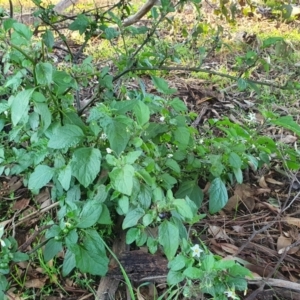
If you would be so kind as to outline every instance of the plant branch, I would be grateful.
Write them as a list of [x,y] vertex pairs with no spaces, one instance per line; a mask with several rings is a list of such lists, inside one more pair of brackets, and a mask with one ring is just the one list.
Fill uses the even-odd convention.
[[[190,68],[186,67],[168,67],[162,66],[160,67],[137,67],[129,68],[117,75],[113,78],[113,82],[117,80],[124,75],[130,72],[139,71],[179,71],[194,72],[198,72],[205,73],[226,78],[237,81],[239,78],[238,76],[234,76],[227,74],[201,68],[193,67]],[[268,82],[258,81],[250,79],[245,79],[245,81],[251,83],[264,86],[267,86],[284,90],[286,90],[290,88],[286,85],[279,85]]]

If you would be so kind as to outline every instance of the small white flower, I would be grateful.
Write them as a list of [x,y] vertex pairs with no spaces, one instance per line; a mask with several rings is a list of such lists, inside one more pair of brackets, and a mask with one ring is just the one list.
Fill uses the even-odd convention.
[[109,148],[106,148],[106,152],[109,154],[113,152],[113,150]]
[[195,257],[195,256],[200,257],[200,256],[203,251],[199,246],[200,245],[196,244],[192,247],[191,248],[192,252],[193,250],[192,256]]
[[248,115],[249,121],[254,123],[255,122],[257,121],[256,114],[254,113],[249,113]]
[[163,116],[158,119],[162,122],[164,122],[165,118],[165,116],[164,118]]
[[100,137],[101,140],[106,140],[107,139],[107,135],[104,133],[102,133]]
[[202,138],[199,140],[199,144],[203,144],[204,140]]
[[224,292],[226,296],[231,298],[235,300],[239,300],[239,297],[237,297],[234,290],[229,290]]
[[167,154],[167,158],[172,158],[173,156],[173,154]]

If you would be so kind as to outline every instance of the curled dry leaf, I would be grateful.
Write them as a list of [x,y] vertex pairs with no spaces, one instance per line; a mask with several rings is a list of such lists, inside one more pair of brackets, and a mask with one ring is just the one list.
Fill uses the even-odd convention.
[[291,217],[287,216],[288,217],[283,217],[282,220],[283,221],[291,225],[296,225],[294,226],[300,227],[300,219],[298,218]]
[[266,182],[268,182],[272,184],[280,185],[284,185],[284,183],[278,181],[272,178],[268,178],[267,177]]
[[29,280],[25,282],[25,287],[30,288],[36,288],[40,289],[44,287],[46,280],[47,280],[46,277],[44,278],[37,278]]
[[13,206],[13,210],[19,211],[25,209],[28,205],[30,201],[30,199],[27,199],[23,198],[23,199],[16,201]]
[[244,227],[243,227],[239,225],[236,225],[232,226],[233,230],[238,233],[244,233]]
[[230,197],[224,209],[225,210],[227,211],[236,210],[240,202],[241,202],[246,206],[249,211],[252,211],[255,205],[254,194],[255,196],[255,191],[250,185],[244,184],[238,184],[235,186],[234,195]]
[[208,231],[214,238],[229,241],[232,243],[233,243],[233,241],[226,233],[224,229],[218,226],[213,225],[209,225],[209,227]]
[[282,250],[291,245],[292,241],[292,239],[284,236],[282,235],[278,238],[277,243],[277,248],[278,254],[280,250]]
[[263,176],[261,176],[258,182],[260,187],[263,188],[268,188],[268,186],[265,180],[265,177]]
[[240,249],[236,246],[232,244],[226,243],[220,243],[220,247],[226,252],[230,254],[231,254],[235,255],[238,251]]
[[297,137],[296,137],[292,135],[287,135],[283,137],[281,137],[279,141],[283,143],[288,144],[293,143],[297,141]]

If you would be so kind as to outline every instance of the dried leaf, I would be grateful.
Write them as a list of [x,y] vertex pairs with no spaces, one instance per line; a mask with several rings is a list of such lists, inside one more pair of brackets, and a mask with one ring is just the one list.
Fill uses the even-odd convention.
[[274,184],[280,185],[284,185],[284,183],[278,181],[272,178],[267,178],[266,181],[267,182]]
[[235,255],[238,251],[240,249],[236,246],[228,243],[221,243],[220,245],[223,250],[228,253],[231,254]]
[[224,229],[218,226],[213,225],[209,225],[209,227],[208,232],[212,235],[217,239],[221,239],[229,241],[232,243],[234,242],[226,233]]
[[228,211],[235,210],[236,210],[241,199],[238,195],[235,194],[229,198],[227,203],[224,208],[224,210]]
[[36,279],[32,279],[25,282],[25,287],[30,288],[39,288],[39,289],[43,288],[45,284],[46,278],[34,278]]
[[15,210],[21,210],[25,209],[28,205],[30,201],[30,199],[26,199],[24,198],[20,200],[16,202],[15,202],[12,209]]
[[291,245],[292,241],[292,240],[293,239],[289,238],[286,237],[282,235],[278,238],[277,243],[277,248],[278,254],[280,250],[284,250],[287,247]]
[[238,233],[243,233],[244,231],[244,227],[243,227],[239,225],[234,225],[236,226],[232,226],[232,227],[234,230],[235,231]]
[[281,137],[279,141],[283,143],[288,144],[293,143],[297,141],[297,137],[292,135],[287,135],[283,137]]
[[284,217],[283,216],[282,221],[286,222],[290,225],[296,225],[294,226],[300,227],[300,219],[298,218],[291,217],[287,216],[288,217]]
[[247,198],[243,200],[243,203],[247,208],[251,213],[252,211],[255,207],[255,199],[252,197],[247,197]]
[[263,176],[261,176],[258,182],[260,187],[263,188],[267,189],[268,187],[267,182],[266,184],[265,177]]

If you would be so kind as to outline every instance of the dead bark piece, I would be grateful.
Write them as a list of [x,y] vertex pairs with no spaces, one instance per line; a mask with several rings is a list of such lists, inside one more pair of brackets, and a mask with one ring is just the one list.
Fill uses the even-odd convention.
[[[150,281],[158,283],[165,282],[168,268],[167,269],[168,262],[166,258],[159,253],[153,254],[148,253],[142,250],[134,250],[132,251],[126,251],[120,255],[119,259],[126,272],[128,276],[132,281],[137,282]],[[110,269],[107,276],[119,279],[123,278],[120,268],[119,266]]]

